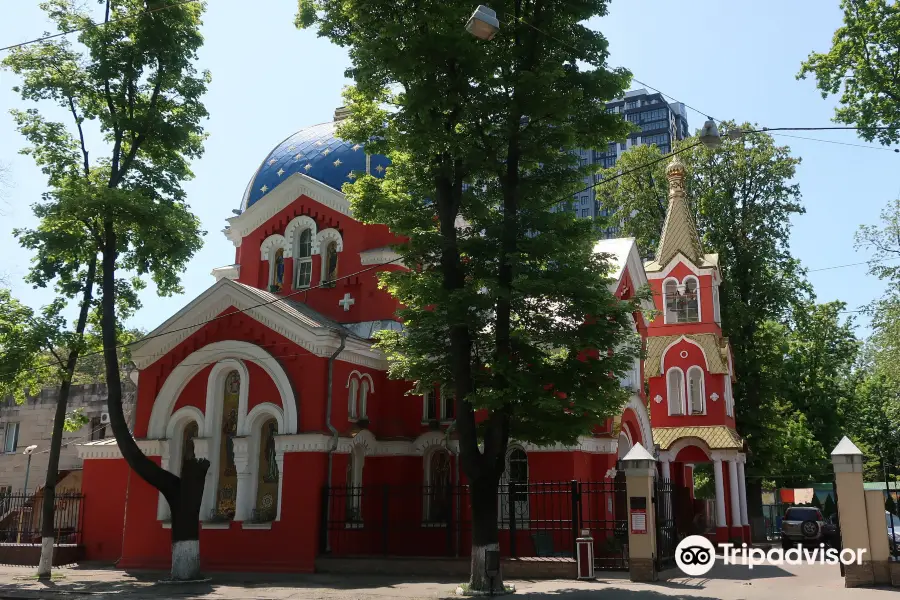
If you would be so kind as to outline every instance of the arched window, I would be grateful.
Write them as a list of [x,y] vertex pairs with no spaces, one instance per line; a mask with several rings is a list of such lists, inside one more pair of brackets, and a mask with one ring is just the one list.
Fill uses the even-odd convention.
[[367,419],[367,400],[370,389],[370,385],[368,379],[363,379],[360,384],[359,405],[359,415],[361,419]]
[[692,277],[688,277],[684,283],[684,293],[683,308],[679,312],[679,322],[695,322],[699,320],[699,288],[697,280]]
[[182,439],[182,451],[181,470],[187,461],[195,459],[194,443],[194,439],[199,436],[199,427],[196,421],[192,421],[185,426]]
[[664,286],[665,304],[665,323],[670,324],[676,323],[695,322],[699,320],[699,289],[697,279],[689,275],[680,286],[674,279],[667,280]]
[[678,367],[672,367],[667,373],[667,381],[668,411],[669,415],[680,415],[684,414],[684,389],[685,389],[683,372]]
[[255,500],[256,509],[251,519],[257,522],[270,522],[275,520],[277,513],[279,473],[275,445],[275,437],[277,433],[277,421],[273,418],[264,422],[261,429],[259,455],[257,490],[257,496]]
[[688,370],[688,394],[690,405],[690,414],[705,414],[704,382],[703,371],[700,367],[694,366]]
[[284,249],[279,247],[274,251],[274,258],[270,262],[269,291],[274,293],[282,290],[284,279]]
[[664,290],[666,311],[665,316],[665,323],[678,323],[678,297],[677,282],[673,280],[669,280],[665,282]]
[[352,450],[348,457],[346,477],[345,517],[348,523],[361,523],[362,476],[364,463],[364,454],[361,449],[357,447]]
[[298,235],[293,255],[294,259],[294,289],[300,289],[308,288],[311,284],[312,264],[312,234],[311,230],[307,228]]
[[[513,447],[507,452],[506,467],[501,483],[501,504],[500,517],[502,526],[507,527],[514,515],[516,521],[516,527],[525,528],[529,526],[529,480],[527,454],[521,447]],[[512,504],[514,511],[509,511]]]
[[451,505],[450,468],[450,456],[447,450],[440,448],[433,451],[426,456],[427,464],[426,497],[426,516],[425,521],[431,523],[445,523],[449,521]]
[[358,417],[358,403],[359,383],[359,379],[352,375],[350,380],[348,383],[349,390],[348,397],[348,418],[355,421]]
[[216,491],[215,502],[211,517],[211,521],[229,521],[235,516],[237,492],[237,473],[235,464],[233,439],[237,434],[239,400],[241,381],[237,370],[231,372],[226,376],[223,394],[220,444],[219,473]]
[[337,278],[338,266],[338,246],[337,241],[333,240],[327,243],[325,252],[323,256],[323,266],[322,283],[332,287]]

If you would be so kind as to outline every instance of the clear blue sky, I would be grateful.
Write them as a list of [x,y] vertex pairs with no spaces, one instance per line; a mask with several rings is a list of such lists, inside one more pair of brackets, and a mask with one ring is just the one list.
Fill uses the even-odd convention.
[[[345,83],[346,53],[310,32],[297,31],[292,24],[295,0],[267,0],[257,6],[234,0],[213,0],[208,7],[203,30],[207,41],[200,54],[200,66],[213,72],[206,104],[211,116],[205,127],[210,134],[204,157],[193,166],[197,178],[186,185],[190,203],[208,233],[203,247],[184,274],[185,295],[158,300],[149,288],[144,295],[145,306],[130,324],[151,330],[214,282],[209,270],[234,262],[234,248],[221,231],[256,168],[273,146],[302,127],[330,120]],[[628,67],[636,78],[719,119],[745,120],[769,127],[830,125],[835,100],[822,100],[812,81],[795,81],[799,65],[811,50],[825,51],[840,20],[837,0],[731,2],[709,1],[614,0],[608,17],[590,23],[610,39],[612,65]],[[853,234],[860,224],[877,222],[879,211],[900,192],[900,153],[778,137],[803,159],[797,175],[807,213],[795,219],[791,250],[811,269],[864,261],[868,257],[853,250]],[[20,283],[31,258],[10,235],[11,228],[34,225],[29,207],[45,189],[45,177],[27,157],[16,154],[23,144],[7,111],[24,105],[11,90],[16,78],[5,72],[0,73],[0,162],[9,165],[12,184],[0,206],[0,273],[7,275],[15,295],[34,307],[49,301],[50,295]],[[854,309],[881,293],[882,285],[861,266],[810,273],[819,301],[841,299]],[[35,2],[7,2],[0,23],[0,46],[37,37],[49,27]],[[818,132],[798,135],[862,144],[851,132]],[[691,111],[689,121],[692,130],[702,125],[702,117]]]

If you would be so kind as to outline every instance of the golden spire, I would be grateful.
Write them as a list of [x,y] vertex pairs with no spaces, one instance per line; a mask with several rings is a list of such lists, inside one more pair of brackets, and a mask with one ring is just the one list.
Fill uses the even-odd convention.
[[656,260],[660,267],[665,267],[679,252],[697,265],[703,257],[699,235],[686,196],[684,183],[686,167],[676,155],[665,169],[669,187],[669,204],[656,256]]

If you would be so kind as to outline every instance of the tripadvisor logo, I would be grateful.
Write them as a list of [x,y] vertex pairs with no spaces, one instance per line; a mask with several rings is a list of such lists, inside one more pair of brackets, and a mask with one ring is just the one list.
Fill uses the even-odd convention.
[[[867,550],[842,549],[828,548],[823,544],[813,548],[796,547],[785,550],[781,548],[774,548],[767,551],[760,548],[748,548],[747,544],[743,544],[739,547],[731,543],[718,544],[718,550],[724,565],[735,565],[746,564],[750,569],[763,565],[785,565],[816,564],[835,565],[839,564],[849,565],[853,564],[860,565]],[[710,572],[715,562],[717,547],[705,537],[694,535],[685,538],[677,546],[675,556],[676,566],[688,576],[700,576]]]

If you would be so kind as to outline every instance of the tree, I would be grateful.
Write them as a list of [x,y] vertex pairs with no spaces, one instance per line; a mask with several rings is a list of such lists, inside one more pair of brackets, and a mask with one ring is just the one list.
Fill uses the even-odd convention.
[[[461,466],[470,488],[473,525],[470,586],[474,591],[491,589],[483,564],[488,550],[497,549],[497,493],[510,437],[540,444],[572,442],[621,409],[625,396],[615,375],[624,373],[637,357],[637,342],[629,327],[636,304],[617,300],[608,289],[608,257],[595,255],[593,224],[548,209],[581,189],[589,169],[578,169],[571,148],[598,147],[627,135],[630,125],[605,110],[605,102],[622,94],[630,79],[627,72],[600,67],[583,71],[578,60],[605,66],[607,40],[579,23],[606,13],[606,2],[507,1],[491,6],[504,15],[503,32],[488,44],[468,35],[462,27],[473,5],[457,0],[429,0],[411,12],[407,5],[390,0],[300,1],[299,26],[318,25],[319,34],[350,50],[354,86],[345,93],[352,114],[338,131],[343,138],[367,143],[367,151],[387,154],[393,161],[383,180],[363,175],[344,187],[357,218],[386,225],[409,240],[398,248],[410,270],[384,274],[382,282],[402,305],[403,335],[383,335],[379,341],[390,361],[390,375],[427,386],[439,381],[453,387]],[[493,589],[502,588],[502,577],[496,577]],[[555,38],[572,40],[572,45],[556,43]]]
[[876,140],[886,145],[900,141],[900,25],[900,4],[887,0],[842,0],[843,25],[835,31],[831,49],[826,53],[811,53],[796,78],[805,79],[810,73],[814,75],[823,98],[833,95],[841,94],[834,118],[838,122],[860,127],[859,135],[868,141]]
[[[806,422],[794,418],[795,408],[784,394],[783,359],[790,346],[790,323],[797,306],[804,310],[812,295],[796,261],[789,253],[790,218],[803,213],[798,185],[792,182],[799,159],[792,156],[789,147],[776,145],[771,135],[751,132],[736,140],[725,138],[716,150],[698,144],[680,155],[687,168],[686,188],[706,252],[718,252],[722,281],[719,291],[723,331],[733,348],[737,378],[734,391],[738,429],[752,447],[748,462],[748,508],[753,516],[760,516],[762,478],[776,473],[798,473],[793,469],[811,467],[805,456],[785,455],[785,451],[811,452],[810,456],[821,457],[821,450]],[[645,256],[653,256],[665,214],[665,163],[657,146],[644,146],[627,150],[613,168],[600,172],[604,179],[658,159],[656,165],[621,177],[613,184],[598,187],[601,202],[611,213],[613,220],[621,223],[623,235],[636,238]],[[692,138],[675,145],[676,151],[696,143]],[[745,122],[739,128],[748,132],[757,128]],[[724,130],[737,128],[734,122],[722,123]]]
[[[179,274],[201,243],[202,230],[185,202],[181,183],[192,176],[188,161],[202,154],[204,135],[200,122],[208,115],[200,99],[209,83],[208,73],[197,73],[193,63],[203,38],[198,31],[203,4],[159,0],[147,6],[140,0],[106,0],[103,21],[98,23],[72,0],[50,0],[42,5],[59,31],[78,31],[79,50],[64,39],[17,49],[4,63],[23,78],[22,95],[27,100],[56,102],[71,114],[74,134],[63,124],[47,120],[37,109],[15,112],[18,127],[30,144],[29,151],[48,176],[50,191],[34,210],[45,225],[65,218],[85,257],[78,265],[96,264],[102,299],[95,317],[102,339],[111,427],[124,459],[139,476],[161,491],[172,509],[173,579],[195,578],[199,571],[199,507],[208,460],[186,461],[179,478],[163,469],[143,454],[128,429],[122,405],[122,389],[117,348],[121,341],[120,319],[139,306],[136,293],[146,285],[143,276],[150,276],[161,295],[180,292]],[[102,132],[105,144],[90,155],[82,126],[88,120]],[[50,267],[64,271],[69,259],[51,254],[46,259]]]

